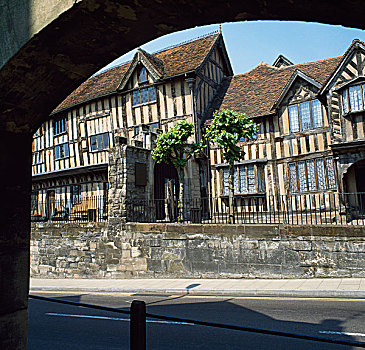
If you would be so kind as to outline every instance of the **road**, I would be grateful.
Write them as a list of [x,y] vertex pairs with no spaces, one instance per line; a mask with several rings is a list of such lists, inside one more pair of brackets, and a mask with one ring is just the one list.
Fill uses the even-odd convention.
[[[343,299],[247,298],[180,296],[110,293],[106,294],[51,293],[41,292],[32,294],[106,306],[128,310],[132,301],[136,299],[146,301],[148,313],[253,327],[365,342],[365,300]],[[50,349],[54,350],[83,349],[93,350],[102,349],[129,349],[129,316],[113,313],[29,299],[29,332],[28,349],[35,350]],[[357,349],[354,347],[335,345],[234,331],[167,321],[149,320],[147,324],[147,349],[276,349]]]

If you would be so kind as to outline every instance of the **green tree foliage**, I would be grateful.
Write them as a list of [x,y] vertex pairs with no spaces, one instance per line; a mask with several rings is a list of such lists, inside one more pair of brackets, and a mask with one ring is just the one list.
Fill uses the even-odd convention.
[[152,153],[152,157],[156,160],[157,163],[161,163],[172,164],[176,169],[178,174],[179,182],[178,220],[183,221],[183,204],[184,176],[184,169],[189,159],[201,151],[204,147],[201,142],[197,143],[189,143],[188,140],[194,133],[194,126],[192,122],[182,121],[175,124],[175,125],[172,129],[159,135],[156,140],[156,146]]
[[234,169],[234,162],[238,161],[244,158],[245,153],[242,148],[238,143],[242,139],[249,140],[253,140],[257,134],[258,130],[258,125],[255,123],[245,114],[237,112],[232,109],[223,109],[214,113],[212,124],[207,128],[205,136],[207,140],[217,145],[220,149],[224,160],[228,163],[230,171],[229,172],[229,203],[230,223],[234,223],[233,203],[234,187],[233,183]]
[[244,158],[245,153],[238,143],[241,139],[253,140],[258,130],[258,124],[254,123],[247,115],[233,110],[223,109],[213,114],[213,122],[207,129],[206,134],[206,138],[211,142],[217,145],[221,150],[223,158],[229,165],[229,166],[233,168],[235,160],[236,162]]

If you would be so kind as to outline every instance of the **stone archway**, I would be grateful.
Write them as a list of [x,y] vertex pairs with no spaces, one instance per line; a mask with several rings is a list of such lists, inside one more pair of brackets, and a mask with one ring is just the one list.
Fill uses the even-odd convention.
[[232,21],[267,19],[312,21],[364,28],[363,14],[365,10],[365,3],[360,1],[340,0],[309,1],[278,0],[269,2],[265,0],[220,0],[213,2],[206,0],[167,1],[148,0],[49,0],[45,8],[43,0],[26,1],[18,0],[7,0],[0,5],[0,21],[2,28],[0,35],[1,52],[0,57],[0,165],[2,179],[1,184],[0,225],[0,276],[2,292],[0,302],[0,347],[4,349],[22,349],[26,347],[27,301],[29,278],[30,188],[31,134],[49,115],[50,111],[84,80],[113,59],[141,44],[167,33],[200,25]]

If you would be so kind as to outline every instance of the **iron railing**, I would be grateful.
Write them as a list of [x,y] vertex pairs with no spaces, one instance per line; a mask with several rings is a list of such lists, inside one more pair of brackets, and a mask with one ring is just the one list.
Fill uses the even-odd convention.
[[[234,196],[232,211],[230,209],[228,196],[216,197],[183,199],[183,222],[190,223],[202,223],[223,224],[227,223],[242,224],[278,224],[301,225],[365,225],[365,192],[359,193],[321,193],[278,195]],[[178,207],[177,200],[129,200],[127,202],[127,220],[131,222],[177,222],[178,214]]]
[[67,198],[54,200],[56,199],[50,198],[45,201],[31,201],[31,218],[32,222],[98,222],[107,221],[108,217],[108,209],[107,198],[104,196],[91,196],[89,197],[81,198],[77,200]]
[[[183,199],[183,223],[222,224],[230,223],[237,224],[277,224],[300,225],[365,225],[365,192],[357,193],[320,193],[280,195],[235,195],[230,209],[228,196]],[[76,201],[71,199],[50,199],[43,201],[32,201],[31,208],[31,221],[36,222],[102,222],[108,220],[108,202],[106,196],[92,196],[80,199]],[[127,197],[124,202],[127,221],[151,223],[158,222],[178,222],[178,199],[134,200]]]

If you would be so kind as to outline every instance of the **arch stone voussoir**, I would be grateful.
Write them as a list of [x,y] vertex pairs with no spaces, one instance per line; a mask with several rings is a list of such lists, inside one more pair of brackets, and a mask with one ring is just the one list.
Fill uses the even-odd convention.
[[71,92],[92,74],[117,57],[140,45],[165,34],[200,25],[249,20],[298,20],[337,24],[363,29],[365,25],[363,18],[365,11],[365,2],[360,0],[271,0],[218,0],[213,2],[209,0],[60,0],[35,0],[31,1],[15,0],[5,0],[0,3],[0,48],[0,168],[2,176],[1,186],[0,221],[0,275],[2,291],[0,301],[0,349],[26,349],[27,299],[29,278],[30,192],[30,157],[31,135],[41,123],[47,119],[51,111]]

